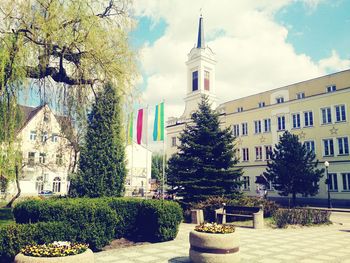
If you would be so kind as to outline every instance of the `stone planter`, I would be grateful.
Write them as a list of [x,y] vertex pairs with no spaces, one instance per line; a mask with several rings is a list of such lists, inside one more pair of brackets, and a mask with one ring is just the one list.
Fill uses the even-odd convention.
[[89,263],[94,263],[94,256],[93,252],[89,249],[86,250],[86,251],[80,254],[62,257],[36,257],[26,256],[21,253],[17,254],[15,258],[14,263],[76,263],[80,262]]
[[190,249],[189,254],[191,262],[198,263],[233,263],[240,262],[239,251],[239,236],[237,232],[226,234],[215,234],[193,231],[191,231],[189,236],[190,242]]

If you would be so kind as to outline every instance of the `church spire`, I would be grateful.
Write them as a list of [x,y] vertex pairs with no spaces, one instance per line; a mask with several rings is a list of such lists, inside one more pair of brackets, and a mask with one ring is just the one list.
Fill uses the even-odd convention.
[[203,19],[202,15],[200,15],[199,22],[198,37],[197,44],[197,48],[205,48],[204,32]]

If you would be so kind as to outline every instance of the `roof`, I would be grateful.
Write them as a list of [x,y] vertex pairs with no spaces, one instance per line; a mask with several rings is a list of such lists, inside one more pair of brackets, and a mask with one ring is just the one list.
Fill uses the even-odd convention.
[[203,19],[202,14],[199,19],[198,37],[197,44],[197,48],[205,48],[204,30]]

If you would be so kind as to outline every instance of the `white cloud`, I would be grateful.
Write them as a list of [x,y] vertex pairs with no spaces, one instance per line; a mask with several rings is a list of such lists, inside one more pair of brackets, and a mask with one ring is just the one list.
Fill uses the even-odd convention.
[[[196,42],[198,26],[199,9],[203,7],[204,25],[206,39],[210,39],[207,43],[217,55],[216,80],[216,91],[221,103],[241,97],[311,78],[349,67],[349,61],[341,59],[338,54],[334,51],[331,56],[318,62],[313,61],[307,54],[297,54],[291,44],[287,43],[288,27],[277,23],[274,19],[274,14],[292,2],[292,0],[277,1],[273,0],[260,0],[238,1],[225,0],[217,1],[206,1],[144,0],[135,2],[135,15],[147,16],[154,20],[164,19],[168,26],[163,36],[153,43],[145,45],[140,56],[142,67],[148,77],[147,88],[143,95],[143,100],[151,106],[163,100],[166,100],[166,117],[173,116],[179,117],[184,109],[184,98],[186,90],[186,65],[187,55]],[[305,5],[314,9],[320,1],[305,0]]]

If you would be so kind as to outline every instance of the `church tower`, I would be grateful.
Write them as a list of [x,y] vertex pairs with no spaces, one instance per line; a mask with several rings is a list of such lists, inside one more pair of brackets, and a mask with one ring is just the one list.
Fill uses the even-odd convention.
[[192,48],[188,55],[188,59],[186,63],[187,69],[187,91],[185,99],[185,109],[184,113],[181,118],[189,119],[191,115],[198,107],[202,95],[208,96],[213,109],[215,109],[217,100],[215,90],[215,67],[216,63],[215,56],[214,52],[207,46],[205,46],[204,30],[203,19],[202,14],[199,19],[198,37],[196,46]]

